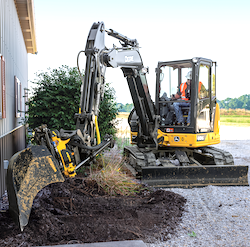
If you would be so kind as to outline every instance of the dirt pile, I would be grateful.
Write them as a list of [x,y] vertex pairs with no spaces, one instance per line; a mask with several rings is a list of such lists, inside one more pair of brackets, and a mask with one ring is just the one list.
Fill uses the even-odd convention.
[[134,196],[123,197],[125,196],[110,197],[94,183],[88,183],[82,178],[75,178],[73,179],[68,179],[63,183],[58,183],[49,185],[39,192],[35,199],[30,217],[29,223],[21,234],[19,229],[13,222],[7,210],[0,211],[0,246],[19,246],[50,245],[57,244],[98,242],[139,239],[149,242],[153,239],[167,240],[169,234],[174,234],[175,229],[181,218],[186,199],[175,193],[168,191],[159,190],[151,191],[145,190]]

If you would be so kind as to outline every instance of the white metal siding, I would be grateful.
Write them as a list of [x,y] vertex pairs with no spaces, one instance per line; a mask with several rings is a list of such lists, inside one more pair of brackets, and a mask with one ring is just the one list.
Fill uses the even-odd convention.
[[[23,112],[20,118],[16,118],[15,113],[15,89],[14,76],[17,76],[21,83],[21,95],[24,96],[24,89],[28,87],[28,58],[24,40],[15,5],[14,0],[0,0],[0,54],[5,58],[5,66],[6,98],[6,119],[0,119],[0,142],[0,196],[2,195],[4,188],[4,181],[3,160],[8,159],[12,156],[14,151],[16,152],[20,148],[14,147],[16,144],[9,140],[14,138],[8,138],[4,139],[5,134],[11,132],[16,128],[21,125],[21,120],[24,116]],[[16,145],[21,148],[25,143],[25,133],[24,130],[20,136],[20,140],[16,140],[19,144]],[[21,110],[25,109],[24,99],[22,97],[22,103]]]

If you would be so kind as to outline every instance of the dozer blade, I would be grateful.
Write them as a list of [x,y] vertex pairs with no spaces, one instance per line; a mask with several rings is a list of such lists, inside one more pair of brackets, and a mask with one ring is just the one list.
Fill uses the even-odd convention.
[[248,186],[248,166],[224,165],[225,166],[212,165],[207,166],[195,166],[163,167],[142,167],[142,182],[155,187],[182,187],[186,188],[199,187],[210,185],[226,186],[227,185],[231,186],[238,185],[244,185]]
[[7,188],[9,203],[9,210],[11,215],[14,220],[20,227],[22,232],[24,228],[28,223],[29,218],[34,198],[41,189],[49,184],[57,182],[64,182],[64,178],[56,162],[49,151],[46,146],[31,146],[31,147],[21,151],[15,154],[10,160],[7,172]]

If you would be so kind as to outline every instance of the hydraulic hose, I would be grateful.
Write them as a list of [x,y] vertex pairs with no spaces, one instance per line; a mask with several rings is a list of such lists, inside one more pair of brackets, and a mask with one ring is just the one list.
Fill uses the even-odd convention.
[[97,144],[99,145],[101,142],[101,138],[100,134],[99,129],[97,118],[97,116],[95,116],[95,123],[97,138]]
[[83,84],[84,82],[83,77],[80,70],[79,65],[79,59],[80,53],[84,52],[86,52],[82,50],[78,53],[77,58],[77,67],[81,80]]

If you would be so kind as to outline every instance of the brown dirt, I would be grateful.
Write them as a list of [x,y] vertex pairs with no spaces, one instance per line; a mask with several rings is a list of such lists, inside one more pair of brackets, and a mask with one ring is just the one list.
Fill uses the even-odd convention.
[[28,246],[51,245],[73,243],[85,243],[128,240],[136,240],[140,239],[146,242],[151,242],[157,240],[168,240],[168,234],[175,234],[176,227],[180,221],[186,200],[181,196],[172,192],[161,190],[150,191],[146,189],[134,196],[120,196],[112,197],[107,195],[94,183],[87,182],[84,178],[79,177],[72,179],[68,179],[63,183],[58,183],[52,184],[46,187],[39,192],[34,201],[30,217],[29,223],[21,234],[18,227],[13,223],[8,211],[0,211],[0,246]]

